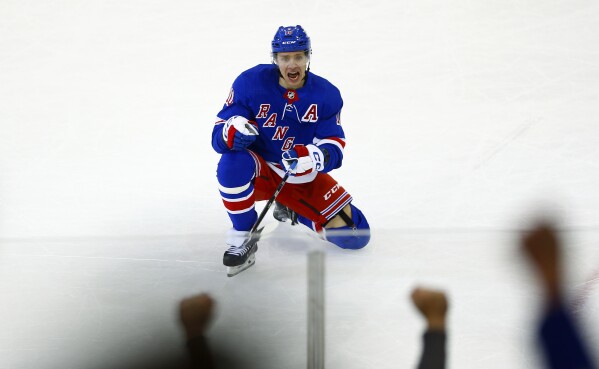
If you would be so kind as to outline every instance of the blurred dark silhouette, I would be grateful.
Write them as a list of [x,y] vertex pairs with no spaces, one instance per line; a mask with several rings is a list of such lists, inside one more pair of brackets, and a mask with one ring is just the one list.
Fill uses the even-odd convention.
[[[532,270],[538,277],[543,296],[542,311],[538,325],[538,342],[543,354],[547,369],[595,369],[596,367],[583,340],[576,322],[568,307],[562,285],[563,262],[562,258],[563,248],[554,224],[542,221],[521,236],[519,250],[528,261]],[[186,343],[186,351],[182,353],[167,353],[151,352],[143,363],[122,366],[122,368],[180,368],[203,369],[258,368],[260,363],[243,363],[243,359],[227,353],[228,347],[223,350],[210,350],[206,334],[214,315],[215,301],[208,294],[203,293],[180,300],[178,312]],[[447,332],[446,319],[449,303],[445,291],[422,287],[415,287],[411,293],[411,300],[413,304],[426,321],[426,328],[422,336],[422,349],[417,369],[445,369],[447,358]]]
[[209,295],[205,294],[198,295],[186,298],[181,301],[179,307],[179,317],[185,333],[191,368],[195,368],[210,369],[214,368],[214,361],[205,336],[205,333],[213,317],[214,301]]
[[448,302],[445,292],[421,287],[416,287],[411,294],[411,298],[414,305],[426,320],[427,326],[423,336],[423,345],[418,369],[444,369],[446,366],[446,342],[447,338],[446,327],[446,316],[448,308]]
[[524,234],[521,239],[521,251],[529,261],[532,268],[537,273],[544,296],[543,305],[543,314],[539,323],[538,334],[539,343],[542,349],[547,368],[556,369],[587,369],[596,368],[582,338],[575,321],[565,301],[562,283],[563,266],[562,259],[563,248],[557,232],[555,226],[547,222],[541,222],[530,231]]

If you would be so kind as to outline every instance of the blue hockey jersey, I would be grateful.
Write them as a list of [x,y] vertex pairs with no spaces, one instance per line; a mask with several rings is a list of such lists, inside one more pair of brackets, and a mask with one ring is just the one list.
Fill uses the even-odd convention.
[[230,151],[222,137],[222,131],[225,121],[233,116],[239,115],[256,124],[259,134],[256,141],[247,148],[263,157],[268,163],[280,163],[282,153],[297,144],[307,145],[314,144],[327,151],[329,158],[323,171],[327,172],[341,166],[345,142],[345,138],[340,119],[340,115],[343,103],[339,90],[327,80],[308,71],[305,85],[297,90],[288,90],[280,85],[277,65],[261,64],[247,70],[240,74],[234,82],[229,95],[222,109],[217,115],[217,120],[213,129],[212,145],[216,152],[223,153]]

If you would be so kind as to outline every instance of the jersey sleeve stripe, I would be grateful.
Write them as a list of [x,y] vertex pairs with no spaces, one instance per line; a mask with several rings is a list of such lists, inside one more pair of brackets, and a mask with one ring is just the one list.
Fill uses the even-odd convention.
[[345,139],[340,138],[336,137],[330,137],[323,139],[319,140],[315,140],[316,146],[319,146],[325,144],[332,144],[336,146],[343,152],[345,145]]

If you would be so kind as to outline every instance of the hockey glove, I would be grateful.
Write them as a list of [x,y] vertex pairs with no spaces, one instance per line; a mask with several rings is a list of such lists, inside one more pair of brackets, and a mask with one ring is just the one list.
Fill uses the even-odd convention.
[[231,150],[238,151],[243,150],[254,142],[258,134],[257,127],[253,125],[245,118],[241,116],[234,116],[229,118],[224,125],[222,132],[222,136],[224,141]]
[[283,152],[282,157],[282,163],[286,170],[289,170],[291,163],[296,162],[295,168],[292,168],[291,173],[297,176],[308,174],[314,171],[322,171],[324,168],[324,154],[317,146],[310,144],[306,146],[302,145],[296,145],[290,150]]

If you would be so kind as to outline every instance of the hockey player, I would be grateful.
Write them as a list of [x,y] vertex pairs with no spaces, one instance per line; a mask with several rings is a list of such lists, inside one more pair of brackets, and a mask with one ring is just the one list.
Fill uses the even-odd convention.
[[[257,247],[255,239],[249,240],[249,231],[257,220],[257,213],[254,206],[256,201],[270,199],[287,169],[292,174],[277,197],[278,206],[277,215],[286,210],[297,215],[297,221],[324,235],[328,241],[344,249],[359,249],[367,245],[370,238],[369,225],[363,213],[353,204],[351,195],[327,173],[341,166],[345,144],[345,138],[340,119],[343,102],[339,90],[327,80],[310,72],[311,41],[300,25],[278,28],[271,44],[271,64],[258,65],[243,72],[235,80],[222,110],[218,113],[212,136],[212,146],[221,156],[217,169],[220,194],[233,226],[227,237],[228,250],[224,254],[224,264],[229,267],[229,275],[234,275],[252,265]],[[331,229],[349,231],[345,232],[325,232]]]

